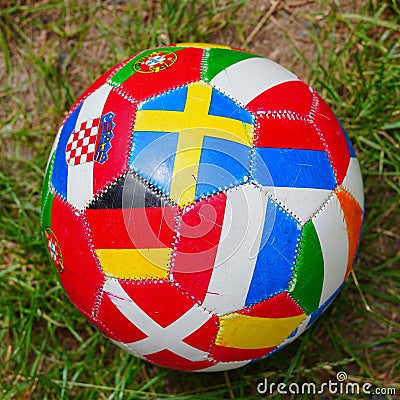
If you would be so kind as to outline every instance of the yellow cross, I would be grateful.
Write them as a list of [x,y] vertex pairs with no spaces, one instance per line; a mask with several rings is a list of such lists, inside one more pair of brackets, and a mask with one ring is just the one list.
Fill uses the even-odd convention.
[[188,85],[187,98],[184,111],[152,110],[138,110],[136,118],[135,131],[144,131],[175,132],[179,133],[170,191],[170,196],[173,201],[182,206],[189,204],[195,199],[196,183],[204,136],[210,136],[236,142],[250,147],[253,133],[253,126],[242,121],[226,117],[208,114],[211,100],[212,86],[202,82],[197,82]]

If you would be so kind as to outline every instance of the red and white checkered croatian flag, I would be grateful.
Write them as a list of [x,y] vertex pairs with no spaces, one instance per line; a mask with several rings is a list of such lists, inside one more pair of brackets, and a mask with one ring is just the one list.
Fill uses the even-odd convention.
[[76,128],[69,138],[66,149],[66,160],[69,165],[76,165],[93,161],[96,153],[96,144],[101,118],[95,118],[82,123]]

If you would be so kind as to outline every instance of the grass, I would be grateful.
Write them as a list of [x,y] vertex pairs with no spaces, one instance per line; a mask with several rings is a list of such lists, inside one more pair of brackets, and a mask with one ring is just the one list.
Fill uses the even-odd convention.
[[[0,399],[173,399],[260,398],[256,385],[265,378],[270,382],[326,382],[342,370],[346,372],[352,382],[370,382],[376,387],[395,387],[400,394],[400,235],[398,229],[400,222],[400,74],[399,51],[400,11],[395,1],[360,0],[346,8],[338,2],[305,1],[280,3],[202,0],[136,1],[71,1],[45,0],[39,1],[1,1],[0,18],[0,233]],[[251,49],[259,49],[263,32],[271,26],[285,38],[278,45],[289,55],[288,68],[299,66],[307,73],[305,77],[327,100],[346,127],[358,153],[364,177],[366,208],[363,238],[353,273],[343,291],[326,314],[302,337],[289,347],[266,360],[235,371],[213,374],[187,374],[166,370],[140,361],[122,352],[96,332],[73,308],[51,271],[39,227],[41,186],[48,153],[58,127],[76,97],[102,72],[139,49],[179,41],[217,41]],[[298,396],[274,393],[273,398],[302,398]],[[272,18],[262,20],[265,12],[273,6]],[[256,3],[265,4],[264,12],[251,5]],[[252,31],[255,39],[247,45],[246,39]],[[370,399],[397,398],[387,395]],[[334,398],[354,398],[343,394]]]

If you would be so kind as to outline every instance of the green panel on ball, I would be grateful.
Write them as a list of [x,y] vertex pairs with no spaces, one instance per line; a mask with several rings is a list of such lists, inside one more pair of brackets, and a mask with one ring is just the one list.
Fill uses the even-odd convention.
[[55,152],[54,152],[51,158],[46,172],[43,189],[42,194],[42,227],[45,228],[50,226],[51,220],[51,206],[54,196],[54,195],[50,189],[50,180],[54,164]]
[[236,63],[247,59],[256,57],[260,58],[260,56],[258,55],[242,51],[236,51],[231,49],[215,48],[205,49],[202,74],[202,79],[207,82],[209,82],[219,73],[230,66]]
[[309,221],[304,227],[302,232],[298,254],[290,290],[289,291],[292,297],[308,315],[318,309],[322,290],[324,275],[324,262],[321,247],[317,233],[312,221]]

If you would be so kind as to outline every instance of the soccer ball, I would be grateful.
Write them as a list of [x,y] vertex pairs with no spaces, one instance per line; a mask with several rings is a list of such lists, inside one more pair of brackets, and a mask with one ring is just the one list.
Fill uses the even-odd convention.
[[236,368],[266,357],[295,340],[317,319],[339,292],[349,273],[357,251],[363,217],[363,187],[358,161],[343,127],[320,96],[288,70],[265,58],[247,51],[208,44],[186,43],[145,50],[134,55],[105,73],[80,97],[66,117],[58,133],[49,159],[44,186],[42,224],[50,256],[67,295],[81,313],[118,346],[138,357],[168,368],[190,371],[220,371]]

